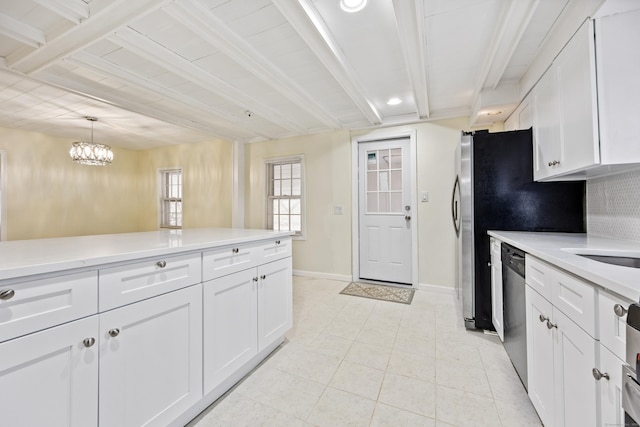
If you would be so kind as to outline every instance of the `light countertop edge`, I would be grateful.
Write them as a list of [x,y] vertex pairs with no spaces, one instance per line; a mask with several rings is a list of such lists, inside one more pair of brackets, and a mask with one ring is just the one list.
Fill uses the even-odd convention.
[[220,247],[280,238],[291,237],[291,232],[256,229],[224,228],[203,228],[199,229],[165,230],[145,232],[111,234],[42,239],[7,241],[0,242],[0,280],[11,279],[40,274],[53,273],[145,258],[212,249]]
[[514,246],[535,257],[548,262],[596,285],[632,301],[640,301],[640,269],[611,265],[576,255],[576,253],[599,253],[617,255],[640,256],[640,242],[614,239],[580,233],[560,233],[504,231],[490,230],[488,234],[507,244]]

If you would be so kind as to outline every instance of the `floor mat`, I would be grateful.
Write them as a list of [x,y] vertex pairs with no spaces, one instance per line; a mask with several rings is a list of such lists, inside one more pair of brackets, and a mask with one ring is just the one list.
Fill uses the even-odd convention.
[[403,288],[391,286],[354,282],[352,282],[339,293],[347,295],[356,296],[380,300],[407,304],[411,304],[415,290],[411,288]]

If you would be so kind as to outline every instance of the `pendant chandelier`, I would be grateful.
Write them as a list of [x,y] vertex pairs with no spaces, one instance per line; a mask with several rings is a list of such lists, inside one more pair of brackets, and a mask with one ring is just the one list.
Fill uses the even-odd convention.
[[93,123],[99,119],[87,116],[85,119],[91,122],[91,142],[86,142],[82,141],[73,143],[69,153],[74,162],[85,165],[93,165],[102,166],[111,164],[113,157],[113,153],[110,146],[102,144],[93,143]]

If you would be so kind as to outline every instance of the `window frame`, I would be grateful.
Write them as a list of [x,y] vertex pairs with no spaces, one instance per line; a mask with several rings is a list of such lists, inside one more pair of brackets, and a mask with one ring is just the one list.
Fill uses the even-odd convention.
[[[296,200],[300,200],[300,233],[296,232],[291,236],[295,240],[306,240],[306,208],[305,197],[306,191],[305,166],[304,155],[297,155],[293,156],[264,159],[264,174],[265,180],[264,193],[264,209],[263,228],[272,230],[273,215],[270,215],[270,207],[274,198]],[[289,196],[287,197],[271,195],[272,185],[272,166],[286,164],[288,163],[300,163],[300,197]]]
[[[183,229],[184,204],[184,182],[183,169],[180,167],[173,167],[169,168],[164,168],[158,169],[158,229]],[[180,225],[165,224],[165,220],[167,213],[164,207],[166,201],[171,202],[180,202]],[[165,196],[167,188],[166,178],[171,174],[177,172],[180,174],[180,197],[167,197]]]

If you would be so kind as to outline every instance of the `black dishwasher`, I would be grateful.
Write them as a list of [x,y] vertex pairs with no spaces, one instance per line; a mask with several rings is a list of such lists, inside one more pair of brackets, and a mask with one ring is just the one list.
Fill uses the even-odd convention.
[[502,275],[503,281],[504,333],[504,347],[525,388],[527,388],[526,323],[525,282],[525,255],[523,251],[502,242],[501,249]]

